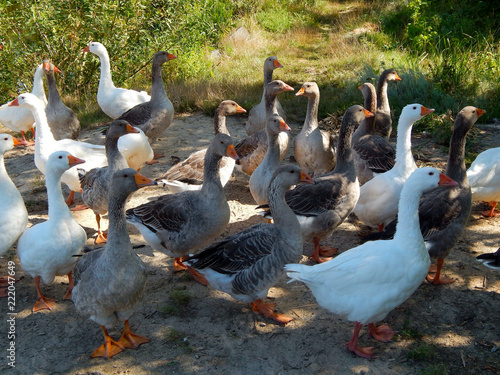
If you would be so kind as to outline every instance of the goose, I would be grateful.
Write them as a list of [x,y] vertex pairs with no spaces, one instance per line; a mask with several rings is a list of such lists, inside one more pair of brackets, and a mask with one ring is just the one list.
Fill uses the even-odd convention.
[[275,215],[274,224],[257,224],[208,247],[201,253],[188,258],[185,262],[188,266],[203,274],[211,285],[215,288],[229,294],[236,300],[251,304],[253,311],[258,312],[284,325],[288,324],[293,319],[281,314],[274,313],[274,304],[267,304],[262,301],[267,295],[269,290],[283,275],[283,266],[290,262],[296,262],[301,259],[303,243],[299,224],[297,219],[284,200],[284,194],[293,185],[303,182],[312,183],[312,179],[300,171],[300,167],[293,165],[285,165],[278,168],[273,177],[269,190],[269,204]]
[[387,95],[388,83],[392,81],[400,81],[402,80],[394,69],[387,69],[382,72],[379,78],[377,89],[377,111],[375,115],[375,127],[377,134],[389,139],[392,131],[392,119],[391,117],[389,100]]
[[281,116],[275,114],[268,119],[266,131],[268,142],[268,146],[266,154],[262,161],[252,174],[249,181],[249,188],[252,195],[257,204],[260,205],[268,203],[268,193],[270,184],[275,172],[279,166],[280,162],[280,147],[278,137],[281,131],[290,131],[290,129]]
[[[28,221],[28,213],[21,195],[9,176],[5,167],[4,159],[5,153],[20,145],[24,145],[24,142],[7,134],[0,134],[0,212],[4,213],[0,218],[0,257],[9,250],[25,229]],[[6,288],[9,284],[9,276],[0,278],[0,297],[7,297],[7,292]]]
[[318,128],[318,111],[320,96],[319,88],[316,82],[305,82],[295,96],[306,96],[308,99],[308,104],[306,116],[303,126],[301,130],[294,140],[294,155],[297,162],[304,172],[313,177],[322,175],[331,171],[335,165],[334,136],[328,132]]
[[[450,142],[448,163],[444,173],[458,183],[456,187],[443,189],[438,188],[430,189],[423,194],[419,206],[419,217],[421,232],[432,261],[436,260],[437,265],[431,267],[427,280],[434,285],[451,284],[455,281],[441,274],[444,261],[454,247],[464,229],[470,215],[472,203],[471,190],[466,172],[465,157],[466,136],[478,119],[486,111],[472,106],[466,106],[458,113],[456,117]],[[395,230],[396,224],[395,221],[387,226],[383,237],[392,236]]]
[[[77,310],[101,326],[104,336],[105,342],[91,354],[91,357],[102,357],[109,358],[117,354],[126,348],[138,348],[141,344],[149,342],[149,338],[141,336],[131,332],[129,320],[141,298],[144,290],[146,278],[146,268],[144,264],[134,251],[127,230],[124,210],[128,197],[139,188],[157,183],[141,175],[131,168],[127,168],[114,173],[109,190],[109,221],[108,238],[105,247],[84,254],[79,260],[74,269],[75,285],[72,295],[72,299]],[[114,341],[108,334],[107,330],[112,328],[120,322],[125,322],[122,336],[118,341]]]
[[496,216],[495,209],[498,201],[500,201],[500,147],[489,149],[479,154],[473,162],[467,171],[467,175],[470,183],[473,201],[483,201],[488,202],[490,209],[482,212],[482,215],[486,217],[492,217]]
[[[11,101],[0,106],[0,123],[13,131],[21,133],[23,144],[28,145],[33,145],[35,141],[27,141],[24,133],[32,129],[33,137],[35,137],[34,128],[35,119],[29,109],[10,106]],[[43,107],[47,106],[47,100],[44,89],[43,80],[43,63],[38,65],[35,71],[33,86],[31,93],[41,100]]]
[[112,177],[114,173],[128,167],[127,162],[118,149],[118,142],[121,136],[139,132],[127,122],[123,120],[114,120],[110,125],[106,134],[106,144],[105,144],[108,166],[99,168],[95,168],[87,172],[83,169],[78,169],[78,172],[82,189],[82,199],[85,205],[94,211],[96,218],[98,233],[96,243],[106,243],[106,235],[100,230],[100,223],[101,215],[104,215],[108,210],[108,193]]
[[[327,174],[314,178],[314,185],[299,185],[285,194],[286,201],[299,220],[304,241],[313,242],[314,248],[311,259],[319,263],[328,261],[330,256],[335,253],[336,249],[320,246],[320,241],[329,238],[333,232],[347,217],[355,206],[359,196],[359,185],[355,171],[351,147],[351,137],[354,130],[365,117],[374,115],[359,105],[355,105],[348,108],[343,117],[339,135],[339,142],[336,152],[336,158],[337,162],[335,168]],[[263,214],[266,218],[270,213],[274,219],[273,212],[269,211]]]
[[481,262],[487,267],[492,269],[499,270],[500,268],[500,247],[496,252],[492,253],[488,253],[482,254],[476,257],[477,260]]
[[83,52],[90,52],[98,56],[101,64],[99,85],[97,95],[97,100],[98,104],[104,113],[113,119],[116,119],[128,110],[138,104],[150,101],[151,97],[144,91],[139,92],[134,90],[115,87],[112,79],[109,55],[104,45],[98,42],[90,42],[88,46],[84,48]]
[[[366,118],[355,131],[352,138],[352,145],[356,171],[360,185],[362,185],[373,178],[377,174],[383,173],[389,170],[394,166],[395,158],[395,152],[394,148],[387,139],[375,133],[375,115],[374,117]],[[362,91],[365,101],[365,108],[376,115],[376,96],[375,87],[370,83],[365,83],[358,88]]]
[[48,219],[25,230],[18,241],[17,250],[20,262],[25,272],[31,275],[34,279],[38,295],[37,300],[32,310],[36,312],[45,309],[51,310],[56,301],[43,296],[40,289],[40,280],[47,285],[53,284],[55,276],[68,275],[70,284],[63,299],[70,299],[73,284],[71,272],[77,259],[74,255],[80,254],[85,244],[87,239],[85,230],[79,225],[73,217],[63,198],[61,186],[61,175],[71,167],[85,162],[84,160],[77,158],[66,151],[60,150],[52,153],[48,158],[45,176],[49,208]]
[[[264,62],[264,80],[262,97],[260,103],[253,107],[249,112],[248,120],[245,126],[246,133],[250,136],[257,132],[265,129],[267,123],[266,114],[265,93],[267,85],[272,81],[273,71],[284,66],[282,65],[275,56],[269,56]],[[285,115],[280,103],[276,99],[276,108],[279,114],[285,118]]]
[[400,116],[397,133],[396,157],[394,167],[388,171],[377,175],[372,179],[361,186],[359,199],[353,211],[357,217],[367,225],[382,231],[384,226],[388,224],[395,219],[397,212],[397,208],[399,197],[402,187],[406,180],[413,171],[417,169],[411,150],[411,132],[414,123],[435,110],[429,109],[419,104],[411,104],[404,107]]
[[[206,148],[189,154],[188,158],[174,165],[161,177],[156,180],[160,182],[173,193],[176,193],[189,190],[201,190],[203,185],[203,178],[204,160],[207,150]],[[226,116],[243,113],[247,111],[234,101],[230,100],[225,100],[220,103],[215,112],[214,119],[214,130],[215,134],[223,133],[229,135],[229,132],[226,126]],[[226,185],[230,178],[234,169],[235,163],[234,158],[224,156],[221,160],[220,165],[220,175],[222,187]]]
[[48,88],[48,101],[45,110],[49,126],[56,140],[67,139],[65,138],[75,139],[78,137],[80,130],[80,123],[74,112],[63,103],[60,97],[55,80],[54,73],[60,73],[62,72],[47,59],[43,61],[43,69],[47,80]]
[[[235,147],[237,153],[239,158],[236,162],[235,168],[241,172],[250,176],[263,159],[266,153],[268,144],[266,130],[261,130],[240,141]],[[278,94],[287,91],[294,91],[292,87],[280,80],[275,80],[266,85],[265,98],[266,117],[269,117],[278,112],[277,109],[276,98]],[[288,133],[282,132],[279,137],[280,149],[280,160],[283,160],[288,150],[289,138]]]
[[153,249],[174,257],[174,270],[179,271],[187,268],[182,263],[182,257],[198,252],[212,240],[223,232],[230,219],[230,210],[220,181],[219,166],[220,161],[223,156],[237,157],[231,137],[225,134],[221,133],[215,136],[206,153],[204,161],[204,173],[203,186],[201,190],[183,192],[175,194],[168,194],[134,208],[129,209],[126,213],[127,221],[135,226]]
[[[23,93],[16,98],[10,105],[17,106],[30,109],[37,124],[38,131],[36,131],[35,154],[34,158],[35,164],[42,174],[45,174],[46,165],[50,154],[59,150],[64,150],[69,152],[76,157],[84,159],[86,163],[81,167],[87,171],[97,167],[101,167],[107,165],[106,155],[104,146],[87,143],[69,139],[55,140],[48,124],[46,115],[44,111],[42,102],[34,95],[30,93]],[[68,186],[71,192],[66,202],[69,206],[73,203],[74,193],[81,190],[80,180],[76,168],[71,168],[63,173],[61,181]]]
[[385,241],[371,241],[344,252],[330,261],[312,266],[297,264],[286,264],[285,269],[292,281],[303,281],[311,291],[320,306],[355,323],[352,338],[347,344],[348,349],[361,357],[374,358],[372,347],[358,347],[358,335],[363,325],[368,323],[368,333],[375,339],[384,342],[390,341],[395,332],[386,324],[376,327],[375,323],[385,318],[387,314],[408,299],[424,280],[430,266],[430,258],[420,231],[417,212],[420,197],[424,190],[436,186],[455,186],[456,182],[442,174],[436,168],[426,167],[414,171],[405,184],[401,193],[399,205],[399,217],[396,234],[393,240]]

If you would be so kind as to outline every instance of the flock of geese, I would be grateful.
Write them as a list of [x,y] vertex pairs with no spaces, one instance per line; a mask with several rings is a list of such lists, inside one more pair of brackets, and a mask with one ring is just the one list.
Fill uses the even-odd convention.
[[[395,333],[388,325],[374,325],[413,294],[425,278],[436,285],[454,282],[442,275],[442,263],[454,246],[469,217],[472,199],[490,202],[491,208],[485,215],[493,216],[496,203],[500,198],[499,148],[481,153],[467,172],[464,160],[466,134],[485,111],[468,105],[457,114],[450,143],[450,154],[444,174],[431,167],[417,168],[411,152],[411,133],[413,124],[434,111],[418,103],[405,106],[398,121],[396,148],[388,141],[393,126],[387,92],[389,83],[402,80],[392,68],[381,74],[377,89],[370,82],[360,86],[365,106],[353,105],[344,112],[336,146],[332,135],[318,127],[319,88],[315,82],[305,82],[295,95],[307,97],[308,105],[303,127],[294,140],[294,156],[298,165],[280,164],[288,149],[290,128],[277,96],[294,88],[279,80],[272,80],[273,70],[283,66],[274,56],[264,61],[264,88],[261,102],[249,111],[246,125],[247,137],[235,144],[226,126],[226,117],[247,111],[231,99],[221,102],[214,115],[214,138],[207,149],[199,150],[170,168],[158,181],[172,191],[137,207],[125,209],[127,198],[141,187],[159,184],[137,172],[143,164],[156,162],[150,145],[172,124],[174,108],[167,95],[161,75],[162,65],[176,56],[162,50],[153,56],[151,94],[115,87],[112,80],[109,55],[102,43],[92,42],[83,50],[99,56],[101,69],[97,101],[103,112],[113,119],[106,131],[104,146],[78,141],[79,123],[73,111],[60,100],[54,75],[61,71],[46,59],[35,71],[33,90],[0,107],[0,123],[21,135],[22,141],[7,134],[0,135],[0,210],[0,255],[17,243],[17,251],[23,270],[34,278],[38,296],[32,311],[52,309],[56,301],[41,294],[40,283],[51,284],[56,276],[68,275],[70,284],[64,299],[72,299],[77,309],[101,326],[105,341],[91,356],[109,358],[128,348],[136,348],[150,340],[132,332],[128,321],[141,299],[146,281],[146,267],[132,247],[125,223],[133,224],[151,247],[174,258],[174,270],[188,270],[194,278],[251,305],[253,310],[285,325],[293,319],[275,312],[275,306],[263,302],[269,290],[285,273],[293,280],[300,280],[310,288],[319,305],[355,323],[353,335],[346,347],[361,357],[375,358],[372,348],[358,346],[358,335],[363,325],[368,325],[369,335],[378,341],[389,342]],[[4,154],[17,145],[35,145],[34,165],[45,175],[48,199],[48,220],[27,228],[28,214],[22,198],[4,167]],[[223,190],[235,168],[249,176],[249,190],[268,222],[252,226],[212,244],[226,228],[231,212]],[[336,250],[320,245],[352,212],[367,225],[377,229],[374,239],[334,257]],[[87,235],[69,210],[75,192],[81,192],[84,204],[96,214],[97,242],[106,246],[84,253]],[[313,266],[300,264],[304,242],[314,243]],[[123,323],[122,337],[115,341],[106,330]],[[487,264],[499,266],[499,254],[486,255]],[[108,231],[101,230],[100,217],[108,212]],[[9,278],[2,278],[2,296],[8,296]],[[71,188],[70,196],[64,200],[60,182]],[[26,132],[33,129],[35,142],[26,140]],[[43,75],[48,84],[48,99],[44,92]],[[438,265],[431,268],[431,259]]]

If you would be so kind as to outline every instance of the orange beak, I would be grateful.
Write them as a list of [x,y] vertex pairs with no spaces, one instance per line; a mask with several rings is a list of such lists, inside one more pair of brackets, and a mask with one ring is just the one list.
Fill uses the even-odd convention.
[[245,113],[247,112],[244,108],[239,105],[237,105],[237,109],[236,113]]
[[301,89],[294,95],[299,96],[304,95],[305,91],[304,87],[299,88]]
[[48,62],[44,62],[43,65],[43,70],[46,71],[50,71],[50,63]]
[[136,128],[129,124],[127,124],[126,127],[126,132],[129,133],[139,133],[139,132]]
[[308,175],[305,173],[301,171],[300,181],[301,183],[314,184],[314,180]]
[[25,145],[25,143],[19,139],[14,137],[12,137],[14,145],[14,147]]
[[284,67],[283,66],[277,59],[275,60],[274,60],[273,64],[275,69],[278,68]]
[[8,106],[19,106],[18,98],[17,98],[13,100]]
[[361,85],[357,87],[359,88],[357,89],[362,90],[363,86],[364,85]]
[[396,76],[395,79],[397,81],[402,81],[402,80],[398,74],[396,72],[395,75]]
[[279,126],[279,130],[282,131],[290,131],[291,129],[286,123],[284,120],[280,120]]
[[175,59],[178,57],[172,54],[167,52],[168,56],[169,61],[170,60]]
[[68,160],[70,167],[72,167],[79,164],[85,163],[85,160],[81,159],[78,158],[70,154],[69,156],[68,154]]
[[458,186],[458,183],[452,179],[442,173],[441,172],[439,176],[440,178],[438,185],[441,186]]
[[134,176],[137,187],[140,188],[144,187],[149,186],[157,185],[157,182],[150,179],[138,173],[137,172]]
[[89,47],[90,46],[86,46],[82,51],[83,52],[90,52]]
[[484,114],[486,113],[486,111],[482,109],[476,108],[478,116],[478,118]]
[[423,106],[421,108],[421,116],[424,116],[431,113],[435,111],[434,109],[430,109]]
[[54,66],[54,72],[59,73],[61,73],[61,71],[58,67]]
[[286,83],[283,89],[283,91],[294,91],[294,88],[290,86],[287,84]]
[[365,118],[369,118],[374,116],[375,115],[371,112],[365,109]]
[[236,160],[240,159],[239,158],[233,145],[232,144],[227,147],[226,152],[227,156],[228,156]]

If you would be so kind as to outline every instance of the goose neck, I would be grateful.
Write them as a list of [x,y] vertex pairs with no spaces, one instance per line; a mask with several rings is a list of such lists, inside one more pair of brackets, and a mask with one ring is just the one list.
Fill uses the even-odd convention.
[[447,166],[445,173],[446,175],[454,180],[463,187],[468,187],[469,185],[466,172],[465,156],[466,136],[466,131],[465,133],[454,130],[450,141],[449,156]]
[[332,173],[335,172],[336,173],[352,164],[353,167],[353,159],[351,145],[352,141],[352,137],[356,123],[348,123],[341,126],[339,133],[339,141],[338,146],[336,152],[336,165]]
[[167,97],[162,77],[162,64],[160,63],[154,62],[152,66],[152,76],[151,97],[151,101],[161,100]]
[[404,120],[399,122],[397,133],[396,152],[395,163],[394,168],[399,171],[404,171],[408,170],[408,167],[413,166],[413,170],[417,168],[411,151],[411,138],[413,123],[403,119]]
[[35,133],[35,148],[38,144],[42,153],[46,153],[43,151],[46,147],[48,153],[52,153],[55,150],[47,148],[52,144],[56,142],[52,132],[49,126],[46,114],[44,110],[41,106],[37,105],[31,108],[32,112],[36,125],[37,130]]
[[[394,240],[412,244],[423,242],[423,239],[420,228],[418,208],[422,191],[417,192],[413,189],[405,186],[402,191],[401,194],[398,207],[398,220]],[[415,248],[419,248],[418,246],[414,246]]]
[[210,147],[205,155],[204,164],[203,185],[201,191],[207,194],[223,193],[223,189],[222,184],[220,180],[220,163],[223,157],[213,154]]
[[100,73],[99,88],[102,89],[110,88],[114,88],[114,85],[112,79],[110,63],[109,56],[107,52],[107,51],[103,53],[101,53],[98,55],[100,59]]
[[63,194],[61,186],[61,180],[62,172],[49,172],[45,174],[46,179],[46,183],[48,202],[48,213],[49,219],[60,218],[66,218],[73,217],[65,201],[64,202]]
[[105,147],[107,160],[108,160],[108,169],[109,173],[113,173],[117,171],[128,167],[128,164],[126,160],[119,150],[118,145],[118,139],[114,139],[110,137],[106,139]]
[[57,89],[55,78],[53,74],[51,73],[50,73],[46,75],[47,79],[48,87],[48,97],[49,101],[55,102],[57,101],[61,101],[59,93]]
[[385,76],[381,76],[378,83],[377,92],[377,107],[376,105],[377,110],[382,110],[380,111],[388,112],[390,111],[390,107],[387,93],[388,87],[388,81],[387,81]]
[[43,101],[45,98],[45,94],[43,82],[43,77],[44,73],[42,67],[41,69],[41,66],[36,69],[34,77],[32,93]]
[[230,135],[226,123],[226,116],[223,114],[221,112],[218,108],[217,110],[214,117],[214,134],[224,133],[225,134]]
[[268,130],[266,131],[268,140],[268,148],[263,160],[262,163],[266,163],[263,165],[271,165],[278,166],[280,162],[280,150],[279,133],[277,134]]
[[273,93],[269,93],[265,92],[264,97],[265,102],[266,118],[270,118],[274,113],[277,113],[277,109],[276,98],[277,94]]
[[109,217],[108,234],[108,241],[106,247],[106,253],[119,253],[121,256],[127,247],[132,251],[129,235],[126,226],[125,207],[128,196],[128,194],[118,192],[116,188],[109,191],[108,212]]
[[318,128],[318,115],[319,99],[319,95],[315,95],[308,98],[308,103],[306,115],[303,128],[306,133],[309,133]]

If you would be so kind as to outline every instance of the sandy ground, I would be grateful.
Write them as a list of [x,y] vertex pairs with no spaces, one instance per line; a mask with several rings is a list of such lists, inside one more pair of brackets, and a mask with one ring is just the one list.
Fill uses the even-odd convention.
[[[0,305],[1,319],[0,324],[1,350],[0,373],[35,374],[268,374],[485,374],[500,373],[500,337],[499,333],[500,289],[499,274],[474,260],[478,254],[495,251],[500,244],[500,219],[485,219],[480,216],[483,204],[476,204],[463,237],[446,261],[444,273],[457,281],[452,285],[436,287],[424,282],[412,297],[386,317],[385,322],[398,332],[392,342],[384,344],[369,338],[363,329],[359,344],[373,347],[378,358],[371,360],[360,358],[347,351],[344,345],[351,336],[352,324],[319,307],[309,290],[301,283],[286,284],[286,276],[270,291],[270,298],[275,300],[278,311],[295,318],[286,328],[251,312],[248,306],[223,293],[197,283],[184,273],[173,273],[172,259],[146,245],[136,250],[148,269],[148,279],[143,299],[131,319],[132,330],[152,340],[137,350],[127,350],[109,360],[89,358],[90,353],[102,343],[102,334],[98,325],[78,313],[71,302],[60,301],[52,311],[30,312],[37,296],[32,277],[24,274],[13,247],[0,261],[0,272],[5,275],[7,261],[14,261],[16,266],[16,288],[15,325],[8,322],[6,298]],[[212,119],[202,115],[176,116],[173,124],[154,146],[155,151],[165,153],[159,164],[143,167],[140,172],[151,178],[159,177],[170,165],[170,154],[185,158],[191,152],[207,145],[212,137]],[[41,175],[33,164],[34,147],[12,150],[6,157],[7,169],[22,193],[30,214],[29,226],[45,220],[47,212],[46,194]],[[223,237],[263,220],[255,212],[246,176],[236,173],[225,189],[232,211],[231,221]],[[352,216],[324,243],[345,251],[357,245],[370,230]],[[423,135],[415,135],[416,155],[442,168],[447,158],[442,149]],[[478,143],[482,149],[500,145],[497,126],[483,126],[475,133],[482,141]],[[88,233],[88,246],[94,246],[95,220],[90,210],[73,213]],[[160,187],[140,189],[128,204],[134,206],[167,192]],[[68,284],[66,277],[58,277],[53,285],[41,287],[47,296],[61,300]],[[15,369],[8,365],[8,333],[12,326],[15,330]],[[242,138],[244,117],[228,118],[228,127],[236,138]],[[136,229],[129,226],[133,245],[146,244]],[[306,243],[302,262],[307,263],[313,247]],[[103,142],[96,134],[86,131],[83,138]],[[295,135],[300,128],[300,124],[290,124]],[[121,326],[110,334],[119,338]]]

